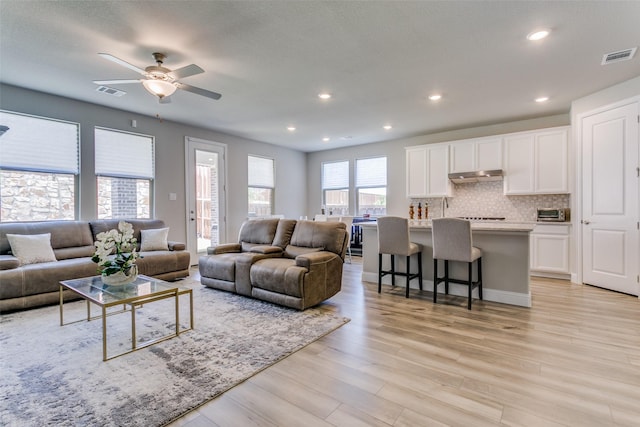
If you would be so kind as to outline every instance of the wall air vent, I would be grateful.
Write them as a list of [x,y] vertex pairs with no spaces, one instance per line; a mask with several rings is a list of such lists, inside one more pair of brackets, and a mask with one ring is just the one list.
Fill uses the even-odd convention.
[[99,86],[96,90],[96,91],[110,95],[118,97],[120,97],[126,94],[126,92],[120,90],[105,86]]
[[627,49],[619,51],[606,54],[603,57],[601,65],[611,64],[611,63],[629,60],[632,59],[638,47]]

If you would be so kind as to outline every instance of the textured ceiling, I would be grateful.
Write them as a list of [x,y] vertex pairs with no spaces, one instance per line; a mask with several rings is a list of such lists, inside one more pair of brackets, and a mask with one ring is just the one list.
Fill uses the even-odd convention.
[[[0,82],[148,115],[168,119],[305,151],[314,151],[481,125],[568,112],[572,100],[640,75],[640,52],[630,61],[600,66],[603,54],[640,45],[640,2],[543,1],[371,1],[367,2],[337,1],[27,1],[1,0],[0,5]],[[175,69],[195,62],[207,72],[181,81],[223,94],[218,102],[180,90],[172,96],[172,104],[160,105],[140,84],[111,86],[128,92],[120,98],[96,92],[93,80],[140,78],[135,72],[97,56],[104,51],[142,68],[153,64],[152,51],[168,54],[165,66]],[[525,35],[540,26],[552,29],[551,37],[536,43],[527,41]],[[443,93],[443,99],[435,104],[426,97],[433,92]],[[551,97],[546,104],[536,104],[532,99],[544,95]],[[325,90],[334,96],[325,102],[316,95]],[[294,133],[285,130],[290,124],[298,128]],[[391,131],[382,130],[384,124],[394,125]]]

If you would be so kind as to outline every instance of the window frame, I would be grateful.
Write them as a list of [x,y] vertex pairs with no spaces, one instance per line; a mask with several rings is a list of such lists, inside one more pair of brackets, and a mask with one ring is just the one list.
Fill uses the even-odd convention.
[[[94,171],[96,191],[95,203],[96,209],[96,217],[103,219],[117,219],[121,217],[111,215],[111,218],[99,217],[99,210],[100,204],[99,200],[100,194],[98,190],[100,178],[123,179],[136,181],[136,186],[138,181],[148,181],[149,189],[149,204],[148,208],[149,218],[139,217],[136,211],[136,219],[151,219],[155,218],[155,179],[156,163],[155,159],[156,151],[156,145],[155,136],[151,135],[100,126],[94,126]],[[144,175],[135,176],[126,174],[97,172],[98,156],[98,144],[96,136],[96,131],[103,131],[139,137],[149,139],[151,147],[150,165],[151,177]],[[127,218],[131,218],[129,215]]]
[[[369,189],[385,188],[385,202],[383,212],[379,213],[369,214],[373,217],[383,216],[387,214],[387,199],[386,201],[388,185],[388,155],[380,155],[378,156],[373,156],[358,158],[355,159],[354,164],[354,192],[356,212],[356,216],[362,216],[366,213],[361,212],[360,199],[360,190]],[[375,159],[385,159],[385,169],[384,174],[385,184],[383,185],[378,184],[368,185],[358,185],[358,163],[361,161],[372,160]]]
[[[247,157],[247,217],[259,217],[264,215],[258,215],[255,213],[250,212],[251,201],[250,198],[251,189],[265,190],[270,190],[269,205],[269,209],[270,213],[265,215],[273,215],[275,212],[275,202],[276,180],[276,163],[275,158],[260,155],[248,154]],[[251,168],[250,166],[251,158],[265,160],[269,160],[271,164],[272,175],[271,179],[273,183],[273,186],[263,185],[251,185]]]
[[[351,161],[349,160],[334,160],[332,161],[326,161],[321,163],[321,204],[322,208],[329,210],[327,199],[327,191],[347,191],[347,197],[346,212],[342,215],[350,215],[351,209],[351,173],[350,175]],[[346,187],[325,187],[325,165],[332,164],[337,164],[340,163],[346,163],[347,172],[346,175]],[[328,214],[330,212],[325,212]]]
[[60,123],[75,126],[76,130],[76,138],[75,142],[76,148],[76,164],[75,171],[64,171],[47,168],[34,167],[0,166],[0,171],[46,174],[53,176],[58,175],[67,175],[73,177],[73,218],[67,218],[61,217],[50,219],[35,219],[35,218],[5,221],[0,213],[0,222],[18,222],[41,221],[53,221],[78,220],[80,211],[80,203],[81,183],[80,179],[81,169],[81,151],[82,147],[81,140],[81,124],[77,122],[32,114],[25,113],[3,109],[0,108],[0,113],[2,113],[50,122]]

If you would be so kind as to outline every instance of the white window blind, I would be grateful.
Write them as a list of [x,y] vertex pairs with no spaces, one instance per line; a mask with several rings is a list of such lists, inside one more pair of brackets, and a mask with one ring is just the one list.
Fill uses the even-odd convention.
[[251,187],[255,187],[274,188],[274,160],[267,158],[251,156],[248,156],[248,185]]
[[116,177],[150,179],[154,179],[154,138],[150,136],[130,133],[100,128],[95,128],[95,171],[96,175]]
[[387,185],[387,157],[378,157],[378,158],[356,159],[356,187],[379,187]]
[[6,169],[55,173],[62,173],[79,174],[79,127],[78,123],[65,122],[46,118],[24,115],[0,110],[0,125],[8,128],[0,138],[0,167]]
[[340,189],[349,188],[349,161],[342,161],[338,162],[322,163],[322,189]]

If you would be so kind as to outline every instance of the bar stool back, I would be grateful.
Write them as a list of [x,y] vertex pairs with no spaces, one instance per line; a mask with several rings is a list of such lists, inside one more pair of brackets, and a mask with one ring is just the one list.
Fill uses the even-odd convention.
[[[419,289],[422,290],[422,246],[410,241],[408,220],[405,218],[386,216],[377,219],[378,235],[379,261],[378,276],[378,293],[381,293],[382,277],[391,273],[392,281],[392,286],[395,286],[395,276],[398,275],[406,277],[406,297],[409,298],[409,286],[412,279],[418,278],[419,282]],[[406,256],[406,272],[397,272],[395,269],[395,255]],[[382,266],[383,254],[389,254],[391,258],[391,266],[390,270],[383,270]],[[418,273],[411,273],[411,255],[417,254],[418,266]]]
[[[483,300],[482,291],[482,250],[473,246],[472,242],[471,225],[470,221],[456,218],[441,218],[432,220],[433,255],[434,263],[434,287],[433,302],[437,303],[437,287],[439,283],[445,282],[445,294],[448,294],[449,282],[463,284],[468,286],[468,300],[467,307],[470,311],[472,304],[472,290],[478,286],[479,299]],[[449,261],[456,261],[468,263],[468,280],[453,279],[449,277]],[[438,260],[444,260],[445,275],[441,278],[438,278]],[[472,282],[472,263],[477,260],[477,282]]]

